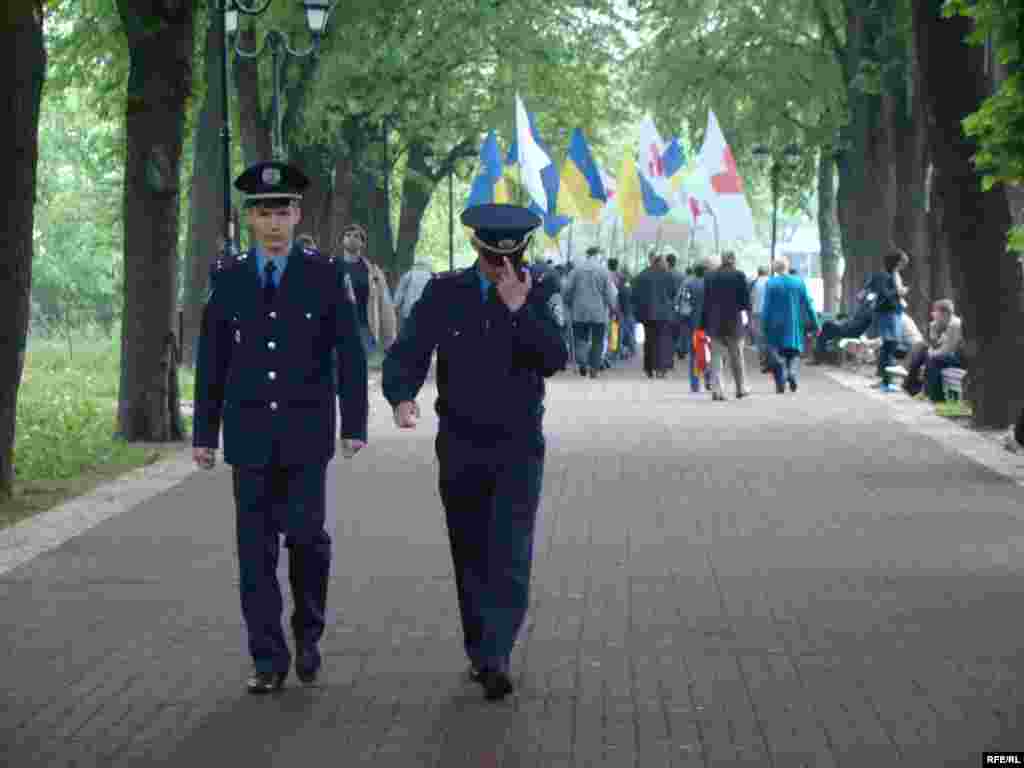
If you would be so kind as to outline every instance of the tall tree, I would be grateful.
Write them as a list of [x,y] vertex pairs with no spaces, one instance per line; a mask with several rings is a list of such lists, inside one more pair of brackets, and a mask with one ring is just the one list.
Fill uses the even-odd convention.
[[7,0],[0,11],[0,62],[8,82],[1,92],[7,117],[0,135],[0,158],[5,157],[4,166],[9,169],[10,188],[4,198],[0,229],[0,302],[4,312],[0,334],[0,498],[11,495],[14,478],[13,455],[18,390],[22,375],[29,316],[34,213],[38,151],[38,129],[41,97],[46,68],[46,56],[43,38],[43,11],[39,0]]
[[1009,371],[1024,349],[1024,321],[1019,306],[1015,259],[1007,251],[1007,236],[1011,224],[1009,200],[1001,182],[986,190],[973,159],[978,149],[976,141],[965,135],[963,123],[993,91],[992,76],[986,71],[985,50],[967,45],[972,22],[960,16],[949,20],[942,18],[943,0],[912,0],[915,51],[918,62],[916,83],[929,116],[928,138],[934,166],[933,192],[941,204],[941,237],[947,242],[959,283],[960,310],[963,316],[971,380],[970,391],[976,424],[983,427],[1005,428],[1024,405],[1024,394]]
[[187,104],[191,92],[195,0],[117,0],[118,9],[128,41],[130,63],[125,106],[126,157],[124,195],[125,303],[122,326],[121,367],[117,432],[129,441],[179,441],[183,436],[178,398],[173,317],[175,304],[180,195],[180,171]]
[[224,85],[221,78],[221,39],[219,23],[211,19],[205,35],[204,54],[205,94],[195,126],[193,144],[193,160],[185,269],[182,339],[182,358],[187,365],[191,366],[205,300],[210,266],[217,254],[219,238],[224,235],[224,194],[223,153],[220,131],[224,120],[221,104]]

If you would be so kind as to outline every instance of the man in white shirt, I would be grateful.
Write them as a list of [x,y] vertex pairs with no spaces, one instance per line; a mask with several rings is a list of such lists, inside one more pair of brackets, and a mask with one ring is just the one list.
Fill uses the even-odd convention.
[[411,313],[413,306],[419,299],[426,285],[433,276],[434,272],[432,265],[425,262],[416,262],[402,277],[399,282],[394,297],[394,304],[398,312],[398,316],[401,324],[405,323]]
[[767,372],[767,355],[766,346],[763,342],[762,323],[765,287],[769,279],[768,268],[758,266],[757,277],[751,285],[751,294],[752,316],[749,326],[751,341],[757,348],[762,372]]

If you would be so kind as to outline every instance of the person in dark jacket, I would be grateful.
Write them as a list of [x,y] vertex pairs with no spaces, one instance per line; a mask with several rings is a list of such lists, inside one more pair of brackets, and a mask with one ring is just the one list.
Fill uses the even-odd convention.
[[746,332],[741,313],[745,312],[749,315],[751,308],[748,282],[745,274],[735,268],[735,254],[731,251],[723,251],[721,267],[706,276],[703,309],[700,326],[711,339],[713,400],[725,400],[722,379],[725,358],[727,355],[738,399],[750,394],[745,385],[745,369],[743,357],[743,343]]
[[899,272],[909,264],[909,258],[905,252],[897,248],[893,248],[887,253],[884,262],[886,272],[877,274],[874,284],[877,295],[875,306],[875,313],[878,324],[878,332],[882,342],[878,357],[878,374],[881,380],[880,391],[885,392],[895,392],[899,389],[891,384],[891,375],[887,369],[895,364],[896,352],[902,338],[902,317],[904,300],[907,290],[902,283]]
[[652,254],[651,268],[640,274],[635,281],[634,300],[638,320],[644,325],[644,370],[648,377],[664,378],[674,364],[674,353],[672,345],[672,325],[676,283],[662,256]]
[[509,666],[511,650],[527,612],[534,527],[541,493],[545,446],[542,428],[546,379],[565,367],[569,357],[551,307],[560,287],[552,271],[537,282],[526,269],[514,269],[542,220],[528,209],[513,205],[489,204],[467,208],[461,222],[475,232],[471,238],[479,256],[474,266],[430,281],[384,361],[382,387],[398,428],[415,428],[419,413],[416,397],[424,382],[435,349],[439,429],[435,444],[439,465],[440,496],[445,510],[470,677],[484,687],[487,699],[501,699],[513,690]]
[[[693,267],[692,274],[684,285],[683,306],[684,334],[686,341],[685,351],[688,357],[688,370],[691,390],[694,394],[700,392],[701,386],[701,375],[698,370],[698,361],[693,342],[694,333],[698,329],[703,310],[704,296],[704,280],[710,264],[709,260],[703,260]],[[704,368],[703,378],[705,388],[711,390],[711,372],[709,366]]]
[[680,314],[675,311],[676,301],[680,294],[687,278],[686,274],[677,268],[677,256],[673,253],[669,253],[666,257],[667,270],[673,279],[673,311],[671,317],[670,324],[673,352],[674,357],[678,356],[681,360],[685,355],[682,339],[684,332],[684,321]]
[[[308,180],[297,168],[270,161],[250,167],[234,183],[246,196],[248,222],[257,245],[250,252],[219,258],[211,274],[212,293],[203,311],[195,384],[194,461],[205,470],[214,467],[222,423],[225,463],[232,465],[241,602],[254,669],[246,684],[249,693],[266,693],[282,688],[293,661],[281,625],[282,600],[276,573],[282,532],[285,536],[294,606],[292,620],[296,672],[302,683],[315,681],[322,661],[317,645],[323,633],[332,540],[324,529],[326,466],[336,452],[336,394],[340,400],[344,457],[351,458],[366,444],[368,419],[367,364],[355,307],[336,267],[294,243],[294,230],[301,217],[298,201]],[[339,392],[331,381],[332,351],[337,349]]]

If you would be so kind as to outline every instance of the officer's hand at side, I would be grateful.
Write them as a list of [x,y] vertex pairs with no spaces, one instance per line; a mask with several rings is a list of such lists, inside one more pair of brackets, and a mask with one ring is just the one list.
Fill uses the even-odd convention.
[[394,408],[394,418],[396,426],[404,429],[415,428],[420,414],[418,404],[414,401],[402,401]]
[[193,447],[193,459],[197,466],[203,469],[212,469],[216,464],[216,449],[205,447]]
[[528,268],[522,266],[524,277],[522,281],[516,273],[506,256],[496,289],[499,296],[511,312],[517,312],[524,304],[532,286],[532,277]]
[[364,441],[356,439],[342,439],[342,454],[345,459],[353,458],[366,444]]

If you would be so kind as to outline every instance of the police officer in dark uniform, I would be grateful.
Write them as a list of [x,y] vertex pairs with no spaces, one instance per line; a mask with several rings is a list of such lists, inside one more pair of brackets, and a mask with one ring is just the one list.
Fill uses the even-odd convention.
[[538,283],[520,260],[541,219],[524,207],[490,204],[468,208],[461,216],[462,223],[474,230],[472,241],[480,257],[473,267],[430,280],[383,365],[383,390],[400,428],[414,428],[419,414],[415,398],[423,384],[436,348],[439,428],[435,446],[439,462],[439,490],[446,513],[466,651],[471,663],[470,677],[484,687],[487,699],[500,699],[512,691],[508,659],[527,610],[534,527],[541,491],[545,443],[542,431],[544,380],[566,366],[567,352],[554,317],[552,297],[559,291],[558,281],[545,275]]
[[[289,575],[295,608],[292,618],[296,672],[301,682],[314,682],[321,664],[318,644],[324,629],[331,540],[324,528],[326,467],[335,452],[336,421],[334,397],[340,395],[344,457],[351,458],[366,444],[368,415],[367,365],[354,310],[336,268],[294,242],[294,230],[300,219],[299,199],[308,181],[300,171],[283,163],[269,162],[249,167],[234,184],[246,197],[247,218],[256,246],[248,252],[218,259],[211,275],[212,293],[203,313],[195,390],[194,459],[202,468],[213,468],[223,421],[225,462],[232,465],[242,608],[254,670],[246,685],[252,694],[281,689],[293,660],[281,628],[282,599],[276,575],[281,533],[289,554]],[[340,394],[332,383],[331,358],[337,348]]]

